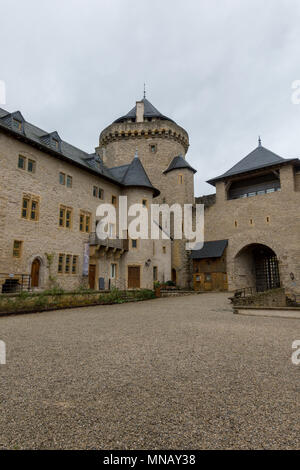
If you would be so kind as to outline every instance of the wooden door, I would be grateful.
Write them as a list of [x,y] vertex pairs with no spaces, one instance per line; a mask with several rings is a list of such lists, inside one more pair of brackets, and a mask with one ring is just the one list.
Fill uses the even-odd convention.
[[39,279],[40,265],[40,261],[37,259],[36,259],[32,262],[31,273],[31,286],[34,287],[38,287],[39,285]]
[[128,266],[128,288],[140,288],[140,267],[138,266]]
[[92,264],[90,264],[89,267],[89,273],[88,277],[89,283],[89,288],[91,289],[95,289],[96,271],[96,265]]

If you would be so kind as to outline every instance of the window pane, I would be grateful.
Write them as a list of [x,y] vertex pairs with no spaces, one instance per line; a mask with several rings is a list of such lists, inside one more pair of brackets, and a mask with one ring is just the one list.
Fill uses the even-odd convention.
[[90,217],[88,216],[86,216],[86,232],[89,232],[90,230]]
[[71,272],[70,271],[70,263],[71,255],[66,255],[65,271],[67,273]]
[[59,183],[63,185],[65,184],[65,175],[64,173],[60,173],[59,176]]
[[73,256],[72,267],[72,272],[74,275],[77,271],[77,258],[78,258],[77,256]]
[[82,213],[80,216],[80,231],[83,231],[84,220],[84,216]]
[[61,273],[62,273],[63,269],[63,264],[64,256],[63,254],[59,254],[58,268],[58,272]]
[[72,177],[68,175],[67,178],[67,187],[71,188],[72,186]]
[[95,185],[93,188],[93,196],[96,197],[97,197],[97,188]]
[[71,212],[72,211],[68,210],[66,212],[66,227],[69,228],[70,228],[71,224]]
[[32,172],[32,174],[35,170],[35,162],[32,160],[28,160],[28,172]]
[[59,224],[60,226],[64,226],[64,221],[65,209],[61,208],[60,211],[59,220]]
[[23,169],[25,169],[25,158],[21,156],[19,156],[18,163],[18,168]]

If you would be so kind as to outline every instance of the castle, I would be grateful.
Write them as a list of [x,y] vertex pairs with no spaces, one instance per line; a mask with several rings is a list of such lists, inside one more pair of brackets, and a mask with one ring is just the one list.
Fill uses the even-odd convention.
[[[13,113],[0,109],[0,150],[1,172],[0,201],[0,285],[3,293],[20,284],[42,289],[57,285],[65,289],[74,289],[84,285],[94,289],[107,289],[113,286],[123,289],[132,288],[152,288],[154,280],[164,282],[171,280],[179,287],[200,290],[232,290],[250,286],[262,291],[282,285],[291,293],[300,294],[300,162],[297,158],[285,159],[266,149],[259,142],[258,147],[225,173],[209,181],[216,189],[216,194],[194,198],[194,175],[196,171],[186,160],[189,138],[187,132],[170,118],[162,114],[144,97],[128,113],[117,119],[101,132],[95,153],[89,154],[63,141],[57,131],[47,132],[26,121],[19,110]],[[119,196],[127,196],[129,204],[139,203],[148,208],[152,202],[159,204],[205,204],[205,241],[202,249],[189,252],[185,248],[185,240],[169,239],[130,239],[125,233],[123,238],[118,238],[118,223],[109,227],[110,238],[103,240],[99,239],[96,232],[96,208],[104,202],[118,206]]]

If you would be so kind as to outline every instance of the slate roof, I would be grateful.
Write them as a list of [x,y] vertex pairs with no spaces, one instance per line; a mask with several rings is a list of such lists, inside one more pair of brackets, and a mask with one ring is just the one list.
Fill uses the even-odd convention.
[[145,187],[153,190],[154,196],[158,196],[160,193],[159,189],[154,188],[139,158],[135,156],[130,164],[112,168],[108,170],[120,181],[120,183],[124,186]]
[[165,169],[163,173],[165,174],[173,170],[177,169],[181,169],[185,168],[190,170],[194,173],[198,172],[197,171],[189,165],[189,163],[184,159],[182,155],[180,155],[173,158],[173,159],[166,170]]
[[215,178],[213,178],[207,181],[208,183],[213,184],[217,181],[231,176],[236,175],[270,166],[273,166],[279,164],[283,164],[288,162],[297,161],[297,159],[286,159],[279,156],[271,151],[260,145],[225,173]]
[[[168,120],[172,122],[174,122],[173,120],[165,116],[161,113],[145,98],[141,100],[144,104],[144,117],[147,118],[158,118],[164,120]],[[114,121],[115,123],[122,122],[125,120],[130,119],[135,119],[136,117],[136,104],[127,114],[121,117]]]
[[[141,163],[137,157],[130,164],[108,169],[103,163],[99,155],[95,153],[89,154],[62,140],[56,131],[49,133],[24,120],[22,114],[18,111],[14,113],[10,113],[0,107],[0,129],[6,130],[13,134],[17,137],[24,140],[30,144],[36,146],[40,149],[57,157],[63,159],[94,173],[109,180],[114,183],[121,186],[138,186],[147,187],[153,189],[154,195],[158,195],[159,191],[153,187]],[[50,146],[49,140],[45,140],[45,136],[53,136],[61,141],[58,150]],[[12,117],[21,121],[22,125],[21,131],[14,128],[12,124]],[[128,174],[124,180],[125,173]]]
[[215,241],[208,241],[204,242],[202,249],[198,250],[192,250],[190,255],[192,259],[196,259],[215,258],[221,257],[223,255],[224,251],[228,244],[228,240],[217,240]]

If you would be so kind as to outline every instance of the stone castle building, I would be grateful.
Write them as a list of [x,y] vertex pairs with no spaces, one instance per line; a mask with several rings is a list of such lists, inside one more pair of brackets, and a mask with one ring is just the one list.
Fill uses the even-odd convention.
[[[298,159],[283,159],[260,145],[225,174],[208,181],[216,188],[216,194],[194,199],[194,170],[185,159],[189,143],[188,133],[171,119],[162,114],[144,97],[133,109],[102,131],[94,154],[88,154],[62,140],[58,132],[47,132],[26,121],[20,112],[10,112],[0,109],[0,150],[1,174],[0,197],[0,286],[4,292],[15,286],[28,283],[37,288],[46,288],[58,285],[66,289],[89,285],[92,289],[105,289],[115,286],[122,288],[152,288],[153,281],[172,281],[182,288],[192,287],[198,290],[231,290],[243,287],[253,287],[262,290],[283,285],[291,292],[299,294],[300,264],[300,221],[298,208],[300,200],[300,163]],[[110,238],[101,241],[96,234],[96,209],[102,203],[112,203],[118,210],[119,196],[128,196],[128,204],[141,203],[145,208],[152,204],[186,204],[203,203],[205,207],[205,243],[201,250],[189,252],[185,250],[185,240],[174,240],[171,233],[170,239],[150,240],[119,238],[118,220],[109,227]]]

